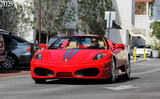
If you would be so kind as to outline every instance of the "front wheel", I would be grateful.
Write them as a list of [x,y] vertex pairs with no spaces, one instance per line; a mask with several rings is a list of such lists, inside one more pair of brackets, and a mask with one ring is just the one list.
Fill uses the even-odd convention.
[[116,81],[116,70],[115,61],[113,59],[112,64],[110,75],[111,75],[109,80],[112,84],[113,83]]
[[4,61],[3,63],[2,61],[1,66],[3,69],[8,69],[6,70],[10,69],[13,69],[14,68],[16,64],[16,60],[15,57],[11,56],[13,55],[8,54],[6,57],[5,63]]
[[131,66],[130,65],[130,59],[127,60],[127,61],[126,74],[125,73],[124,78],[128,80],[129,79],[130,79]]

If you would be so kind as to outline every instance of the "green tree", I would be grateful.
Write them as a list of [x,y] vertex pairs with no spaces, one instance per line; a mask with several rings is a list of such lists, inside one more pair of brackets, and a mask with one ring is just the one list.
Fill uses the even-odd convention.
[[78,0],[78,14],[80,22],[80,26],[79,29],[83,32],[89,32],[90,34],[103,35],[105,34],[106,26],[106,21],[104,19],[104,15],[105,11],[112,11],[114,10],[112,6],[112,0]]
[[151,27],[153,31],[152,32],[152,36],[155,36],[159,41],[160,39],[160,22],[159,21],[155,21],[151,23]]
[[160,22],[159,21],[155,21],[151,23],[152,34],[151,35],[152,37],[156,37],[157,40],[156,39],[152,45],[152,48],[155,50],[160,50],[160,43],[156,41],[158,40],[160,41]]
[[0,29],[2,29],[7,30],[11,32],[11,31],[14,32],[12,31],[16,32],[17,25],[18,21],[18,18],[17,13],[18,13],[16,8],[14,7],[16,6],[7,7],[3,6],[5,7],[0,8]]
[[22,3],[15,3],[16,11],[17,9],[18,22],[18,26],[17,30],[19,34],[19,36],[23,37],[26,32],[28,29],[29,28],[33,28],[34,30],[34,20],[33,19],[34,15],[33,17],[34,8],[34,4],[33,0],[26,0]]
[[[70,9],[68,5],[71,3],[71,0],[45,0],[40,2],[40,0],[39,1],[35,1],[35,9],[38,9],[40,3],[41,5],[41,19],[42,17],[41,22],[42,30],[46,32],[45,33],[47,36],[46,43],[48,43],[49,34],[50,35],[56,34],[60,33],[64,33],[63,32],[65,29],[65,24],[73,20],[74,18],[74,7],[70,7]],[[37,14],[36,16],[38,16],[38,14],[39,13],[34,13]],[[39,18],[34,18],[37,19]]]
[[7,31],[11,32],[16,35],[18,35],[22,37],[23,37],[24,34],[28,26],[33,26],[33,17],[32,19],[31,14],[33,10],[33,2],[30,2],[33,0],[25,0],[24,2],[26,3],[14,3],[14,5],[10,7],[4,7],[1,9],[1,13],[0,18],[1,19],[0,24],[0,28],[3,29],[7,30]]
[[[40,3],[41,5],[41,28],[47,36],[47,38],[46,42],[48,42],[48,38],[50,34],[51,35],[61,33],[65,30],[65,24],[69,22],[74,20],[74,18],[75,8],[73,7],[72,6],[73,5],[71,1],[73,0],[26,0],[22,3],[15,3],[14,6],[7,8],[3,8],[3,16],[0,16],[1,20],[2,19],[4,20],[1,22],[0,28],[16,33],[18,32],[22,38],[24,34],[29,25],[31,27],[34,29],[38,29],[38,10]],[[70,6],[68,6],[69,4]]]

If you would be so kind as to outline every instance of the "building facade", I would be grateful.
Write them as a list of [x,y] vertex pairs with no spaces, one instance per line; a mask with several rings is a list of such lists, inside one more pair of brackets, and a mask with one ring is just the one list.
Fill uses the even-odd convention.
[[117,28],[111,29],[110,34],[110,39],[116,43],[125,43],[123,44],[130,46],[131,44],[130,38],[131,39],[130,33],[131,35],[131,30],[135,23],[135,15],[134,17],[135,11],[134,13],[135,9],[135,0],[112,0],[113,5],[116,12],[116,20],[113,22],[116,24],[120,27],[119,29]]
[[135,3],[135,25],[133,29],[133,32],[136,36],[133,37],[133,45],[137,45],[142,43],[143,44],[150,44],[154,43],[154,38],[151,37],[151,32],[152,32],[150,28],[150,25],[152,22],[160,19],[160,1],[158,0],[136,0]]
[[121,28],[125,30],[125,29],[128,30],[129,36],[129,38],[131,46],[135,46],[141,44],[152,44],[154,42],[154,38],[151,37],[151,32],[150,25],[152,22],[160,19],[160,1],[158,0],[112,0],[115,8],[117,12],[117,17],[115,21]]
[[[113,5],[116,12],[116,20],[113,22],[116,24],[121,28],[117,29],[111,29],[111,33],[110,34],[111,38],[109,39],[113,40],[116,35],[116,31],[117,33],[117,37],[120,37],[118,41],[116,42],[123,41],[119,43],[122,43],[128,45],[132,44],[133,46],[136,45],[143,43],[147,43],[149,44],[154,40],[150,37],[151,33],[150,26],[151,22],[155,21],[156,20],[160,20],[160,0],[112,0]],[[25,39],[31,42],[35,42],[37,40],[38,32],[38,20],[35,21],[35,27],[37,27],[33,29],[32,27],[28,25],[24,36]],[[68,23],[65,25],[66,29],[63,34],[70,35],[78,34],[77,24],[79,23],[78,16],[79,15],[75,14],[75,21]],[[78,3],[77,5],[77,0],[72,0],[72,5],[68,5],[68,6],[72,6],[74,5],[77,10]],[[38,12],[34,15],[30,14],[29,16],[30,16],[37,19],[38,17]],[[14,2],[24,3],[24,0],[14,0]],[[45,38],[47,36],[42,33],[43,36],[41,37]],[[43,33],[43,26],[42,28],[41,27]],[[33,1],[34,3],[34,0],[30,0]]]

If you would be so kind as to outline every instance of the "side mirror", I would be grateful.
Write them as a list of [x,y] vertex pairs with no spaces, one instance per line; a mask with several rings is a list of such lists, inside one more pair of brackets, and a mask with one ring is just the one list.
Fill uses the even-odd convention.
[[30,45],[27,49],[28,52],[31,52],[31,47]]
[[125,47],[125,45],[123,44],[117,44],[116,43],[115,48],[120,48],[124,49]]
[[33,53],[37,51],[36,49],[36,45],[32,44],[27,48],[27,51]]
[[45,44],[41,44],[38,46],[42,49],[48,49],[48,46]]

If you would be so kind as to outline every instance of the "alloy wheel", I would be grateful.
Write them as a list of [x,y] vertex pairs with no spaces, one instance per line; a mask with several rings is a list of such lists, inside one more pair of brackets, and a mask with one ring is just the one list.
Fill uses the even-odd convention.
[[10,69],[14,68],[15,63],[15,59],[10,55],[7,55],[5,62],[2,63],[2,68],[5,69]]
[[114,83],[116,79],[116,73],[115,66],[115,62],[113,60],[111,70],[111,75],[110,79],[111,83]]

